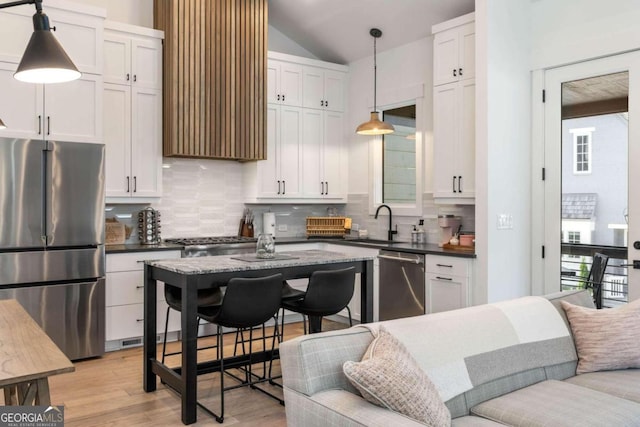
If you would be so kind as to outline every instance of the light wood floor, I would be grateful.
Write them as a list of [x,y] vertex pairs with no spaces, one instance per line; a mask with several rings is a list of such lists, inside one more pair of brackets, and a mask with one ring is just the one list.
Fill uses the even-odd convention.
[[[180,396],[159,382],[156,392],[145,393],[142,388],[142,347],[108,353],[103,357],[74,363],[76,372],[50,377],[51,402],[55,405],[64,405],[66,427],[120,426],[181,426]],[[286,425],[285,408],[274,399],[248,387],[242,387],[225,393],[225,419],[223,425],[273,427]],[[199,376],[198,399],[217,413],[219,409],[219,373]],[[220,425],[208,414],[199,407],[196,426],[211,426]],[[302,323],[294,323],[285,326],[285,340],[302,334]],[[225,355],[233,352],[233,335],[228,333],[225,337]],[[323,330],[338,329],[346,326],[324,319]],[[213,358],[213,349],[199,352],[199,360],[209,360]],[[282,397],[282,389],[266,384],[260,386]],[[179,356],[174,356],[166,362],[171,366],[179,364]],[[180,344],[176,342],[168,345],[170,351],[178,350]],[[233,380],[225,376],[225,386],[234,384]],[[274,373],[280,373],[280,367],[277,361],[274,365]],[[199,339],[199,346],[206,340]],[[161,355],[161,344],[157,352]]]

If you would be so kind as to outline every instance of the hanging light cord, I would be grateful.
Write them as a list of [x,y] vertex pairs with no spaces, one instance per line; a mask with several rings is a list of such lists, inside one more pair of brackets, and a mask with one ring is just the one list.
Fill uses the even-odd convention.
[[374,111],[377,111],[377,96],[376,92],[377,86],[377,70],[376,47],[377,37],[374,36]]

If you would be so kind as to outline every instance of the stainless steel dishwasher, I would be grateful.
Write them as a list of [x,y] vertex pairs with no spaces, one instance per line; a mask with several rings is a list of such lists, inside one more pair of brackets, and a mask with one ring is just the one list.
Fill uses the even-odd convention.
[[378,255],[379,263],[379,320],[387,320],[425,314],[425,271],[424,267],[425,259],[424,255],[409,253],[381,250]]

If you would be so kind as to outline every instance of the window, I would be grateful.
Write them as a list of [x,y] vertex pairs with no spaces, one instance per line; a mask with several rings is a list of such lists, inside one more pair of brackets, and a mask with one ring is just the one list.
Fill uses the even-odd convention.
[[383,153],[383,188],[382,197],[383,203],[404,204],[415,203],[416,197],[416,109],[416,104],[383,111],[383,120],[394,125],[396,131],[392,134],[384,135],[382,147]]
[[581,233],[578,231],[568,231],[567,234],[567,242],[573,244],[580,243],[581,239]]
[[573,136],[574,154],[573,170],[574,174],[587,174],[591,173],[591,152],[592,134],[595,128],[570,129],[570,131]]

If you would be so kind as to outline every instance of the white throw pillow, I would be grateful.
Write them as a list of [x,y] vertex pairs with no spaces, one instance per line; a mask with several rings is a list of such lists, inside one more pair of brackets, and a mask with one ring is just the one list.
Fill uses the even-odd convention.
[[384,326],[380,326],[378,335],[371,343],[360,362],[348,361],[344,363],[343,368],[345,374],[350,381],[361,393],[366,400],[374,404],[400,413],[433,427],[448,427],[451,423],[451,416],[448,409],[440,397],[434,385],[423,370],[418,365],[404,345],[386,330]]

